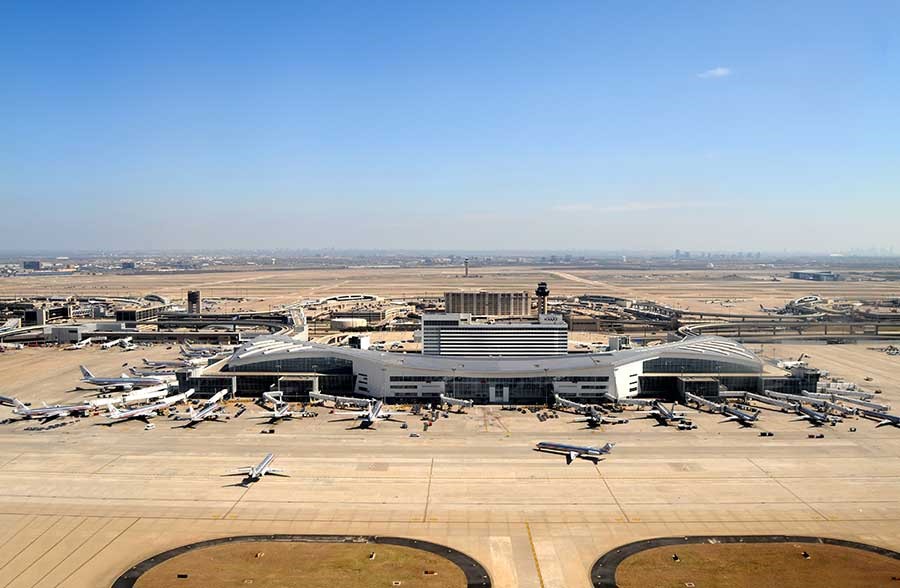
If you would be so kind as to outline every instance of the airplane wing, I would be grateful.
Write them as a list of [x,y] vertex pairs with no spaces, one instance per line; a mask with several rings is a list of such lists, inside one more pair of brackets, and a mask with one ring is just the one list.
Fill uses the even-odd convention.
[[242,468],[237,468],[231,472],[224,475],[244,475],[248,474],[252,471],[253,467],[240,467]]
[[891,420],[887,419],[881,421],[876,424],[876,428],[882,427],[883,426],[890,425],[894,424]]
[[288,474],[284,473],[284,471],[280,469],[270,469],[272,468],[268,469],[266,473],[272,475],[274,475],[284,477],[290,477]]

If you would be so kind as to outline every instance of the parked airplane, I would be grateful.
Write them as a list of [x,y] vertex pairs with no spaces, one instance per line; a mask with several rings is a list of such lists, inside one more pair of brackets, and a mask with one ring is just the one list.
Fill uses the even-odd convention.
[[252,466],[239,468],[232,472],[225,475],[242,475],[246,478],[242,481],[241,485],[246,485],[251,482],[254,482],[260,479],[265,475],[272,475],[289,477],[283,470],[272,468],[271,465],[275,458],[274,454],[268,453],[256,466]]
[[379,400],[369,404],[367,410],[336,413],[342,415],[354,415],[349,419],[337,419],[337,421],[344,420],[359,420],[360,422],[357,428],[369,428],[379,420],[391,420],[397,422],[402,422],[390,417],[397,412],[387,412],[383,411],[383,402]]
[[289,405],[286,403],[279,403],[274,406],[272,410],[266,413],[265,417],[269,417],[269,422],[272,423],[285,419],[291,419],[295,416],[295,412],[291,410]]
[[817,411],[799,404],[796,407],[797,414],[801,416],[792,420],[794,421],[807,420],[814,426],[820,426],[827,423],[834,424],[840,420],[835,417],[830,416],[823,412]]
[[189,342],[184,345],[180,346],[181,354],[186,357],[197,358],[209,358],[229,351],[229,349],[219,346],[197,347],[192,346]]
[[136,419],[145,420],[157,416],[159,411],[169,406],[167,402],[160,402],[136,408],[122,411],[112,404],[108,405],[108,413],[107,418],[116,423],[124,422],[128,420]]
[[628,419],[609,416],[601,412],[592,406],[588,406],[584,413],[585,417],[577,419],[571,422],[582,422],[586,423],[588,428],[596,428],[604,424],[621,424],[628,423]]
[[100,387],[104,389],[118,389],[129,390],[136,387],[156,386],[175,379],[170,376],[147,377],[145,376],[137,377],[130,377],[123,373],[121,377],[99,377],[95,376],[82,364],[80,368],[83,375],[82,382]]
[[176,420],[186,420],[189,422],[184,426],[188,427],[192,427],[198,423],[208,420],[212,420],[217,421],[224,407],[217,403],[210,403],[202,407],[199,411],[195,411],[192,406],[188,406],[189,414],[186,416],[180,416],[176,417]]
[[474,401],[469,399],[459,399],[447,396],[440,394],[440,399],[441,403],[450,406],[458,406],[458,412],[462,412],[463,408],[469,408],[474,405]]
[[541,441],[536,444],[536,451],[546,451],[565,454],[567,464],[571,464],[576,458],[583,458],[588,459],[596,463],[599,457],[605,454],[609,454],[615,445],[615,443],[607,443],[601,447],[585,446],[580,446],[554,442]]
[[743,426],[750,427],[758,420],[760,414],[759,411],[751,413],[747,412],[726,404],[722,404],[721,413],[727,416],[722,422],[737,422]]
[[161,368],[139,369],[132,366],[129,370],[130,374],[135,377],[177,377],[175,369]]
[[311,401],[319,401],[323,402],[328,401],[332,402],[336,405],[354,405],[363,407],[367,407],[374,402],[374,399],[368,398],[344,397],[332,395],[313,392],[310,392],[309,396]]
[[671,409],[667,408],[660,401],[654,401],[652,404],[652,409],[647,412],[647,416],[651,417],[657,420],[660,425],[668,425],[675,421],[685,420],[684,413],[674,411],[674,403]]
[[572,410],[579,414],[584,415],[584,418],[574,420],[573,422],[583,422],[587,423],[588,428],[596,428],[603,424],[618,424],[627,423],[628,419],[609,417],[594,406],[580,403],[567,399],[555,394],[554,397],[554,405]]
[[80,350],[92,344],[92,340],[90,337],[73,344],[66,348],[68,350]]
[[702,397],[686,392],[685,397],[687,402],[694,402],[698,407],[705,406],[709,411],[725,415],[726,417],[722,422],[737,422],[743,426],[752,426],[759,418],[759,411],[751,413],[731,406],[726,403],[718,403]]
[[900,416],[881,412],[859,408],[859,413],[866,417],[881,420],[876,424],[876,428],[888,425],[896,427],[900,427]]
[[45,403],[42,407],[36,408],[30,408],[17,399],[13,398],[13,413],[26,419],[39,419],[46,421],[61,417],[73,415],[85,415],[93,409],[92,405],[88,404],[68,405],[59,405],[47,406]]
[[105,350],[113,347],[118,346],[124,347],[132,341],[132,337],[128,336],[128,337],[121,338],[105,342],[100,345],[100,348]]
[[202,358],[193,359],[167,360],[153,361],[146,358],[142,358],[144,365],[150,368],[187,368],[200,366],[206,363],[206,360]]

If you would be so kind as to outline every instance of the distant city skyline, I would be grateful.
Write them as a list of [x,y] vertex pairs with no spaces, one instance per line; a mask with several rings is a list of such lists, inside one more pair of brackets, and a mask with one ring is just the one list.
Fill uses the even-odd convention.
[[811,2],[640,6],[534,2],[383,4],[376,6],[339,2],[224,5],[220,3],[51,5],[19,3],[6,9],[0,33],[0,212],[0,251],[335,249],[434,251],[669,251],[680,250],[844,252],[900,249],[896,226],[900,213],[900,42],[895,32],[900,4],[888,2]]

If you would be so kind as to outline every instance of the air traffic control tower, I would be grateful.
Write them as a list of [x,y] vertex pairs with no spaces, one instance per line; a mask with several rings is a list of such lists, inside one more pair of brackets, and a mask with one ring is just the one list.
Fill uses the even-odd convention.
[[550,293],[548,286],[546,282],[540,282],[535,291],[538,302],[538,316],[547,314],[547,299]]

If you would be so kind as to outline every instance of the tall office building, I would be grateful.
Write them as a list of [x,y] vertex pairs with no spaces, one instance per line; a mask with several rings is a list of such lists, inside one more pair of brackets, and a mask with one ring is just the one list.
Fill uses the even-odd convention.
[[423,354],[430,355],[482,357],[517,356],[521,357],[565,355],[567,351],[568,335],[567,326],[560,315],[542,315],[535,321],[516,323],[474,323],[468,313],[452,314],[424,314],[422,321]]
[[475,292],[445,292],[444,296],[446,313],[465,313],[486,316],[527,316],[531,314],[531,295],[528,291],[496,292],[479,291]]

